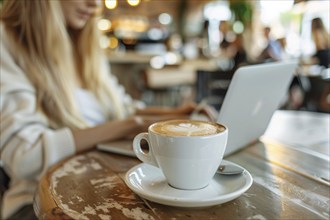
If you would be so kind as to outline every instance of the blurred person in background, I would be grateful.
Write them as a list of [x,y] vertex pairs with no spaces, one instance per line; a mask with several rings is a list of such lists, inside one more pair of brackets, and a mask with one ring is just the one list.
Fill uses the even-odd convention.
[[234,71],[238,68],[243,65],[247,65],[248,63],[248,58],[247,53],[245,49],[244,44],[243,34],[237,34],[236,37],[235,41],[232,44],[235,50],[235,54],[233,58],[234,62],[234,66],[233,71]]
[[269,27],[264,27],[263,32],[265,38],[267,42],[266,46],[261,53],[258,58],[258,60],[263,61],[277,61],[282,60],[282,49],[280,43],[271,37],[271,28]]
[[287,52],[287,41],[285,37],[281,37],[276,40],[279,43],[281,51],[281,55],[283,60],[286,60],[291,58],[289,54]]
[[17,1],[5,0],[1,9],[0,40],[1,56],[1,91],[0,96],[1,126],[1,138],[0,147],[1,153],[2,175],[8,174],[10,180],[9,187],[3,194],[1,208],[1,219],[35,219],[31,205],[36,187],[40,177],[48,168],[58,162],[75,154],[92,149],[99,143],[105,142],[134,135],[142,131],[146,131],[148,126],[155,121],[176,118],[188,118],[190,114],[195,108],[195,103],[176,108],[149,107],[142,109],[127,95],[114,76],[109,73],[107,61],[99,46],[99,32],[96,25],[97,15],[100,11],[101,0],[77,0],[73,1],[61,0],[57,1],[51,0]]
[[330,62],[330,37],[329,33],[326,29],[321,18],[317,17],[312,20],[311,28],[312,38],[313,40],[315,45],[316,51],[313,57],[317,60],[314,62],[326,68],[329,68]]
[[230,39],[233,34],[231,30],[231,26],[229,22],[227,21],[220,21],[219,28],[219,30],[221,35],[220,48],[221,50],[225,50],[230,46],[232,42],[231,39]]

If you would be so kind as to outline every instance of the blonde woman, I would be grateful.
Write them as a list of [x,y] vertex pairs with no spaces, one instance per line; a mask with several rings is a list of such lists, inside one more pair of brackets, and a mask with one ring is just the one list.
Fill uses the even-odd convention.
[[91,149],[98,143],[109,141],[127,136],[131,136],[146,129],[148,125],[158,120],[180,117],[187,117],[194,109],[194,105],[173,109],[156,108],[136,109],[134,103],[117,82],[115,78],[109,74],[106,62],[99,47],[99,35],[95,24],[101,0],[77,0],[73,1],[63,0],[5,0],[2,7],[0,28],[1,42],[1,92],[0,96],[1,120],[1,138],[0,146],[2,167],[10,178],[10,185],[2,200],[2,219],[11,216],[16,212],[15,216],[21,219],[28,218],[28,214],[24,214],[23,218],[17,214],[17,210],[32,202],[34,191],[40,176],[46,169],[57,162],[77,153]]
[[311,29],[312,33],[312,37],[314,41],[316,52],[314,55],[318,64],[326,68],[329,68],[330,62],[330,37],[329,33],[325,27],[321,18],[317,17],[317,18],[312,19]]

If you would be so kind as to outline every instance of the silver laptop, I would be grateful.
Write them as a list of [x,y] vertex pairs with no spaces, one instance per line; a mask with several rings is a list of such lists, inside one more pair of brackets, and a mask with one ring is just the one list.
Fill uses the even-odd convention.
[[279,108],[287,93],[292,80],[294,71],[297,67],[297,61],[291,61],[289,62],[281,62],[261,64],[242,67],[236,71],[232,79],[224,100],[219,113],[217,121],[227,126],[229,130],[228,139],[225,155],[226,156],[258,140],[260,136],[264,133],[269,123],[274,112]]
[[[217,121],[227,126],[229,130],[229,133],[225,156],[245,147],[258,140],[265,131],[275,110],[277,110],[288,91],[289,86],[292,80],[293,74],[297,66],[297,61],[291,61],[289,62],[281,62],[253,65],[239,68],[235,73],[232,79],[219,113]],[[99,144],[96,148],[106,151],[135,157],[135,155],[132,149],[132,140],[120,140],[114,142],[103,144]]]

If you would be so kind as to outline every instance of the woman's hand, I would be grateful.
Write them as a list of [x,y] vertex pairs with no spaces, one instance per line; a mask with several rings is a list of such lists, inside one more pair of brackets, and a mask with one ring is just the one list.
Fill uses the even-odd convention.
[[205,102],[202,101],[202,102],[197,105],[194,110],[191,114],[191,118],[195,118],[196,117],[198,118],[199,115],[206,116],[208,121],[216,121],[218,116],[218,112],[214,107],[209,105]]

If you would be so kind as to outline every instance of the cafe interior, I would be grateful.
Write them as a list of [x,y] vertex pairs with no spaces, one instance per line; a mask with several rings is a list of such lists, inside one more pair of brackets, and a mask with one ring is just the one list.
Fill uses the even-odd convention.
[[[229,73],[229,78],[222,74],[224,84],[229,85],[230,79],[238,67],[269,62],[297,59],[300,64],[286,98],[280,108],[324,112],[329,112],[329,66],[322,66],[309,61],[316,51],[311,32],[311,20],[316,17],[320,17],[329,31],[329,9],[327,1],[312,1],[296,0],[274,1],[240,1],[182,0],[178,1],[134,0],[121,1],[113,0],[105,0],[103,14],[98,26],[104,36],[100,43],[107,53],[112,72],[124,86],[126,90],[133,98],[141,100],[148,105],[177,106],[186,102],[206,100],[212,102],[211,98],[205,97],[211,92],[200,88],[207,83],[205,75],[212,73]],[[280,55],[276,57],[261,56],[267,45],[267,41],[262,30],[266,27],[270,28],[270,39],[278,42]],[[219,109],[219,104],[213,104]]]
[[[159,169],[141,162],[132,151],[95,149],[74,155],[59,162],[43,173],[33,197],[33,210],[38,219],[149,219],[195,220],[214,219],[330,219],[330,213],[330,115],[330,97],[329,46],[325,62],[314,58],[317,51],[311,28],[313,19],[320,18],[324,25],[329,41],[330,21],[330,0],[101,0],[103,6],[98,25],[102,35],[99,43],[105,52],[111,71],[129,95],[147,106],[177,107],[187,103],[205,103],[217,110],[221,107],[236,71],[243,67],[285,62],[294,60],[297,64],[285,95],[260,139],[231,154],[225,155],[224,161],[241,168],[240,173],[228,175],[216,174],[207,187],[197,190],[182,190],[169,186]],[[277,45],[273,52],[269,52],[270,41]],[[251,128],[257,126],[256,122],[250,124]],[[240,100],[250,100],[250,96]],[[261,83],[256,80],[253,84]]]

